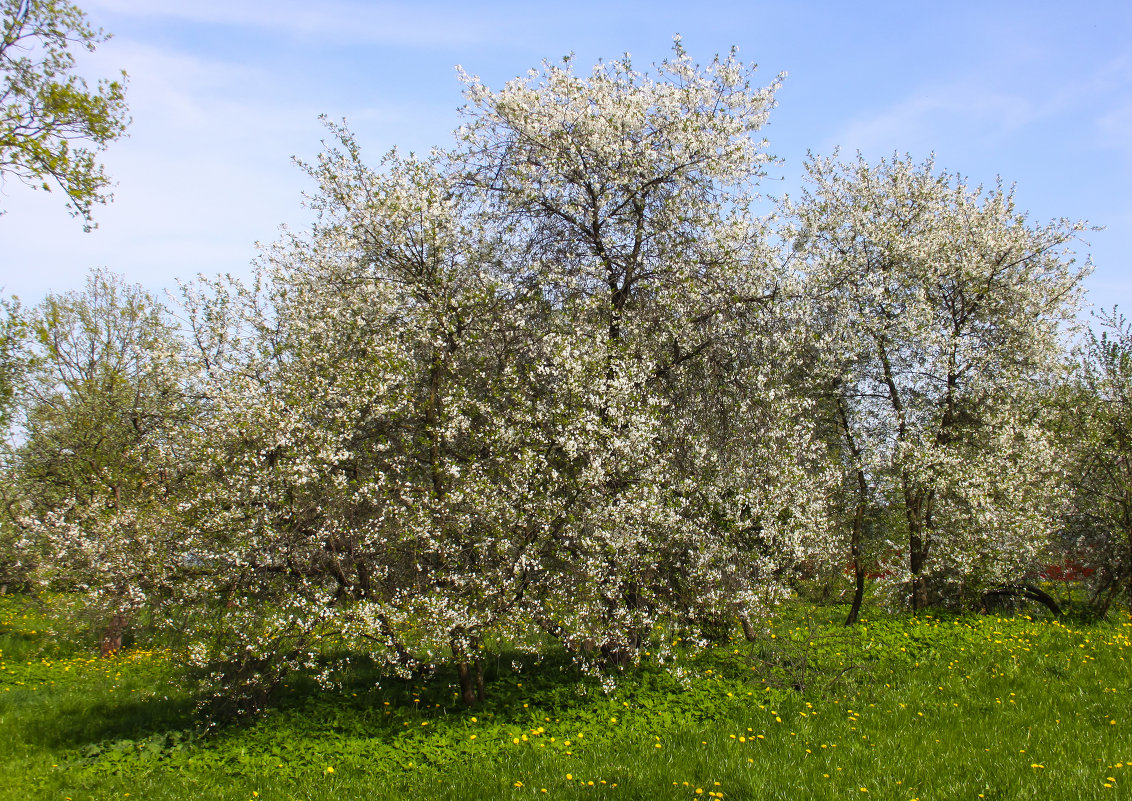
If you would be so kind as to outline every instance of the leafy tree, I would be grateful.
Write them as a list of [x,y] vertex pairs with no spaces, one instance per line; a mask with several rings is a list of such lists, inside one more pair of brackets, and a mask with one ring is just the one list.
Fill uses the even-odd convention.
[[0,593],[6,592],[10,586],[26,585],[29,571],[26,556],[20,547],[21,535],[12,515],[17,496],[13,491],[15,480],[13,460],[13,426],[18,413],[18,399],[27,370],[26,325],[18,299],[0,299],[0,382]]
[[177,334],[163,307],[147,292],[108,272],[94,271],[83,291],[49,296],[28,314],[32,354],[21,399],[23,440],[16,450],[20,524],[41,552],[40,580],[57,586],[87,590],[90,610],[105,622],[103,652],[118,650],[124,631],[135,615],[155,602],[170,565],[166,557],[171,531],[167,516],[171,480],[165,451],[168,431],[183,411]]
[[111,142],[123,135],[129,121],[124,97],[126,74],[115,80],[100,80],[93,90],[75,71],[74,46],[91,52],[109,36],[90,26],[83,11],[65,0],[0,0],[0,175],[11,175],[31,186],[50,191],[53,185],[63,190],[73,216],[82,217],[85,231],[92,227],[92,206],[109,201],[109,181],[96,157]]
[[25,324],[22,318],[19,300],[4,298],[0,302],[0,385],[0,435],[6,440],[16,412],[16,398],[26,367],[24,332]]
[[836,389],[837,418],[858,484],[857,510],[870,494],[902,510],[905,543],[905,576],[914,609],[929,605],[929,578],[954,582],[971,594],[989,582],[1002,581],[1031,568],[1053,526],[1057,454],[1043,428],[1036,396],[1040,381],[1054,373],[1062,352],[1057,327],[1073,318],[1083,272],[1073,268],[1064,247],[1084,226],[1064,220],[1034,227],[1015,208],[1013,196],[1001,187],[970,189],[961,178],[901,158],[870,165],[860,158],[852,164],[812,157],[807,165],[810,186],[799,203],[788,205],[795,252],[804,260],[816,319],[824,323],[813,335],[822,343],[826,381]]

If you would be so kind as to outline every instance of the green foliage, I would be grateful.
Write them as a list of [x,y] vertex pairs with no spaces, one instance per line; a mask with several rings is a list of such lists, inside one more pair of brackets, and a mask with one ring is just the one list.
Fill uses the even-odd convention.
[[15,403],[18,389],[26,368],[26,360],[24,348],[24,336],[25,324],[18,299],[0,298],[0,438],[6,442],[7,435],[15,415]]
[[18,413],[18,397],[27,373],[26,324],[18,299],[0,298],[0,586],[5,592],[26,584],[27,572],[19,557],[20,532],[11,511],[18,495],[13,491],[13,451],[12,428]]
[[5,489],[10,496],[5,522],[15,536],[5,536],[6,561],[19,565],[22,574],[41,585],[87,590],[86,601],[77,608],[99,619],[106,628],[105,650],[120,647],[126,629],[139,614],[158,608],[164,576],[173,568],[168,556],[169,527],[165,515],[176,501],[170,491],[175,477],[166,457],[169,428],[182,421],[185,405],[178,359],[179,344],[164,308],[150,293],[108,272],[94,271],[84,290],[50,295],[24,316],[27,330],[26,373],[19,390],[19,432]]
[[114,80],[99,80],[93,91],[82,77],[74,73],[74,46],[91,52],[109,37],[102,30],[91,27],[83,11],[65,0],[0,0],[0,175],[12,175],[28,185],[50,191],[54,184],[65,192],[72,215],[82,217],[85,229],[90,231],[92,206],[109,201],[109,182],[95,156],[112,141],[122,136],[129,122],[124,98],[126,73]]
[[23,404],[27,419],[23,421],[28,435],[20,453],[23,477],[34,485],[38,504],[46,506],[108,492],[117,496],[102,499],[107,507],[128,500],[132,490],[142,479],[135,472],[152,469],[148,464],[139,465],[134,451],[170,416],[178,388],[172,376],[177,347],[173,329],[161,304],[148,292],[106,271],[93,271],[84,290],[50,295],[28,317],[32,347],[28,384]]

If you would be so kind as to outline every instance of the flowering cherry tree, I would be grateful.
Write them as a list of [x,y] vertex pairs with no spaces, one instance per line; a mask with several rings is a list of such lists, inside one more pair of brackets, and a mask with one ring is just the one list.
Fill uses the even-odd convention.
[[320,187],[309,201],[320,217],[309,235],[291,237],[265,252],[254,284],[205,280],[187,288],[186,309],[195,344],[202,412],[183,449],[201,488],[185,506],[186,558],[201,568],[187,608],[199,609],[197,663],[212,671],[217,695],[250,710],[290,667],[314,664],[317,637],[331,630],[346,637],[351,650],[410,671],[444,660],[455,662],[466,703],[483,697],[477,656],[488,634],[522,642],[530,625],[542,626],[594,665],[623,665],[637,658],[661,624],[696,632],[762,609],[781,595],[803,562],[835,553],[825,528],[828,477],[807,424],[809,403],[780,389],[795,359],[776,304],[785,284],[762,222],[748,213],[755,179],[767,157],[750,135],[764,122],[774,89],[751,89],[748,70],[732,56],[699,69],[678,46],[653,78],[619,60],[582,79],[557,66],[493,92],[468,77],[469,118],[455,151],[416,158],[391,153],[371,169],[347,129],[331,125],[338,142],[307,168]]
[[784,283],[761,222],[750,215],[758,178],[769,158],[757,133],[768,117],[780,79],[761,89],[734,52],[700,68],[676,39],[672,57],[643,74],[625,56],[578,76],[571,60],[537,69],[495,91],[467,75],[468,123],[459,131],[464,178],[514,230],[528,254],[527,274],[553,305],[548,327],[561,346],[555,368],[562,391],[575,399],[570,417],[557,436],[571,458],[562,475],[585,501],[558,543],[564,594],[572,599],[569,611],[547,600],[547,616],[568,636],[594,641],[613,662],[631,658],[661,619],[705,620],[744,614],[777,596],[785,573],[816,551],[830,553],[819,522],[827,475],[816,468],[805,403],[780,391],[792,357],[776,311]]
[[850,164],[814,157],[808,163],[809,187],[798,202],[786,204],[792,220],[786,231],[804,264],[816,318],[826,324],[813,334],[822,342],[827,379],[837,390],[841,426],[861,479],[900,508],[906,528],[904,575],[915,610],[929,604],[928,578],[952,579],[976,590],[982,583],[1002,581],[1030,567],[1052,530],[1057,507],[1052,494],[1060,463],[1034,402],[1042,381],[1052,377],[1062,351],[1057,329],[1074,318],[1083,270],[1074,268],[1065,247],[1085,226],[1064,220],[1035,226],[1016,210],[1012,191],[969,187],[959,176],[937,172],[931,160],[919,165],[900,157],[870,165],[860,157]]
[[1078,354],[1074,370],[1062,396],[1061,444],[1072,456],[1069,481],[1073,496],[1066,520],[1066,532],[1072,537],[1071,554],[1089,573],[1090,605],[1103,616],[1123,587],[1128,594],[1129,607],[1132,611],[1132,324],[1115,308],[1098,314],[1098,326],[1086,335]]

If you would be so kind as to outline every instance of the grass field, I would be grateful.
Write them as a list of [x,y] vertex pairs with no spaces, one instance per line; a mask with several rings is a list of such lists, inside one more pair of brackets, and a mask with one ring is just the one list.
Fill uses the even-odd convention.
[[610,693],[577,672],[563,656],[500,655],[488,665],[488,702],[476,711],[463,709],[446,672],[416,684],[359,669],[341,689],[322,691],[298,676],[267,716],[208,735],[199,733],[193,697],[177,683],[168,651],[130,648],[110,659],[98,659],[71,637],[53,636],[57,623],[41,606],[7,595],[0,604],[0,798],[21,801],[107,799],[707,799],[1132,799],[1132,621],[1123,613],[1094,625],[1020,617],[889,617],[878,614],[851,632],[836,625],[837,611],[790,606],[755,645],[740,639],[708,650],[688,651],[672,671],[647,663],[625,673]]

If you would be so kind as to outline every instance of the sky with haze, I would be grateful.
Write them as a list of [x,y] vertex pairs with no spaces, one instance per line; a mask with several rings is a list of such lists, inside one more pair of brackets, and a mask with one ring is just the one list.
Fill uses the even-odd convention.
[[129,72],[130,137],[112,145],[103,160],[116,186],[113,204],[95,209],[96,230],[88,234],[66,212],[61,193],[36,192],[10,179],[0,186],[0,288],[33,304],[50,292],[80,288],[90,267],[106,267],[159,292],[200,273],[248,275],[257,243],[277,240],[281,223],[300,230],[311,220],[301,201],[310,183],[291,157],[313,161],[326,134],[318,115],[347,120],[373,164],[392,146],[419,152],[451,144],[462,99],[456,64],[495,87],[541,63],[574,52],[578,72],[628,51],[639,69],[670,54],[672,36],[679,32],[690,55],[702,63],[736,45],[743,61],[758,62],[760,86],[782,71],[788,74],[764,133],[779,161],[761,185],[767,194],[798,193],[806,153],[862,152],[870,161],[908,151],[918,162],[934,151],[938,167],[966,175],[972,183],[1014,182],[1019,206],[1038,224],[1061,216],[1103,227],[1077,246],[1080,261],[1091,256],[1096,270],[1086,283],[1092,305],[1132,307],[1132,1],[1068,2],[738,2],[386,3],[357,0],[77,0],[94,24],[115,35],[92,56],[82,57],[79,70],[89,78]]

